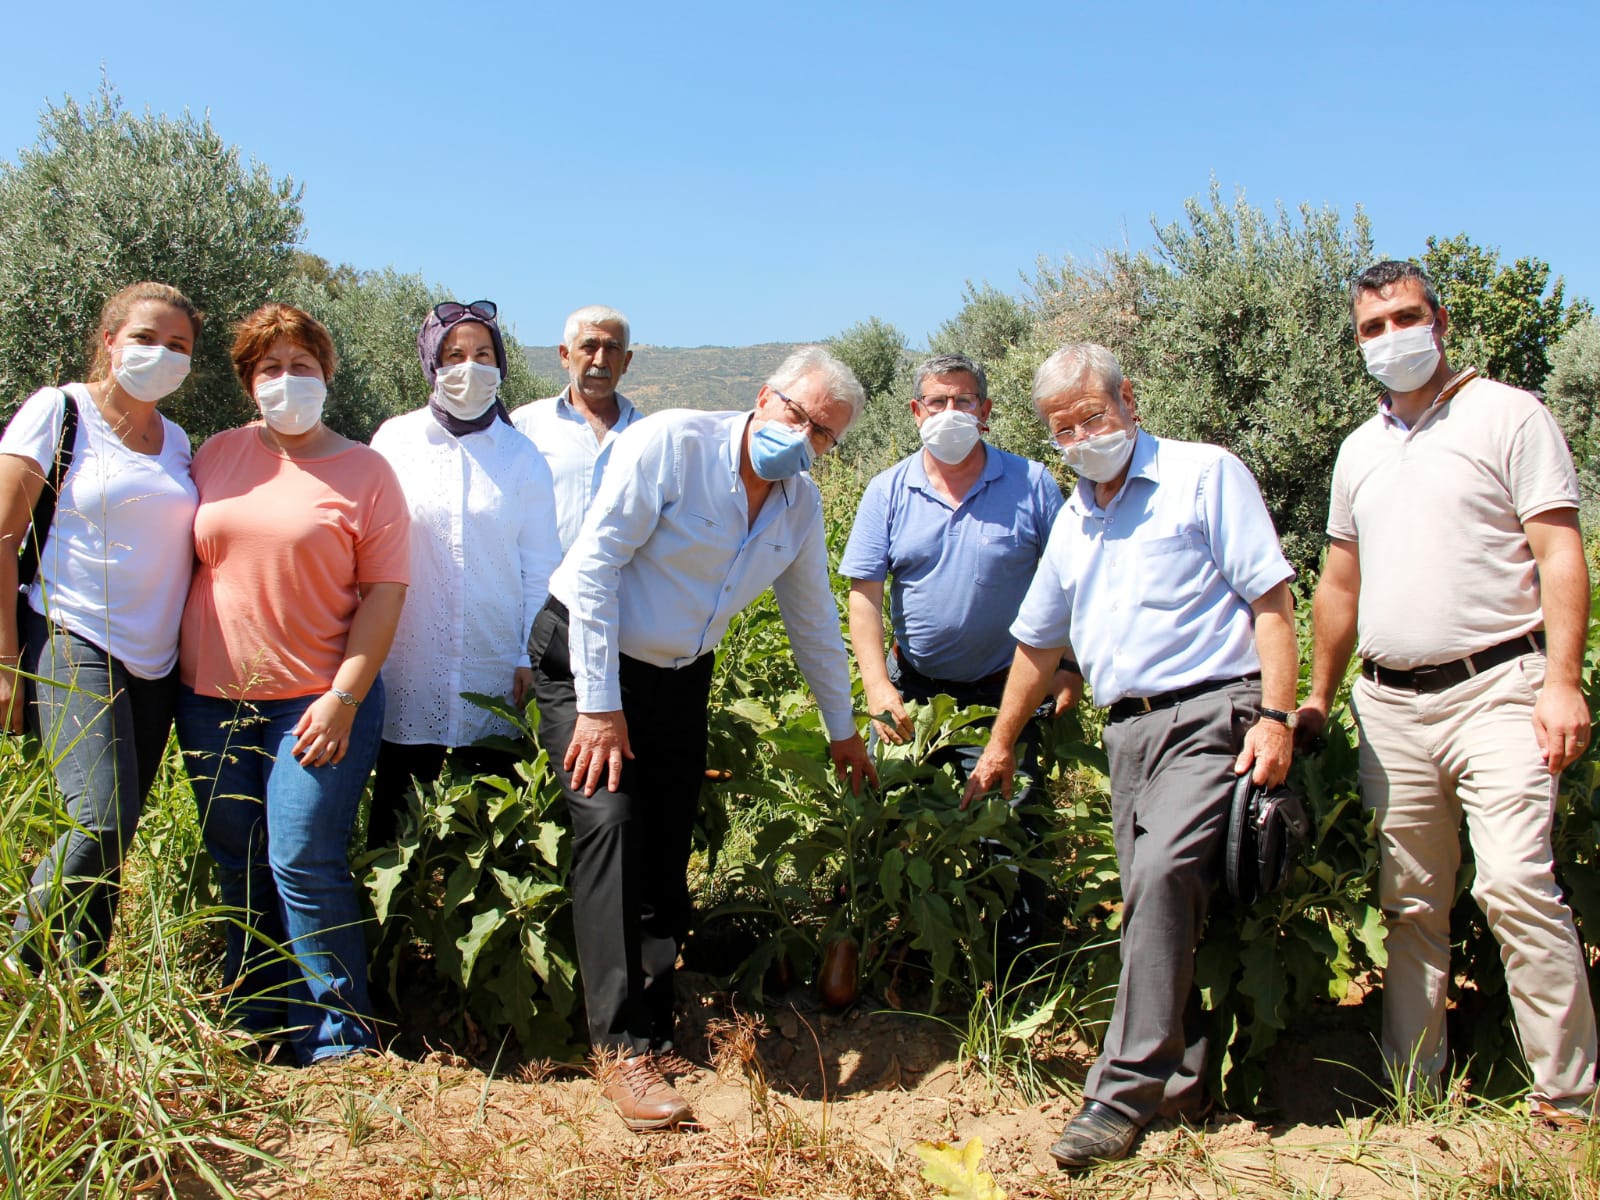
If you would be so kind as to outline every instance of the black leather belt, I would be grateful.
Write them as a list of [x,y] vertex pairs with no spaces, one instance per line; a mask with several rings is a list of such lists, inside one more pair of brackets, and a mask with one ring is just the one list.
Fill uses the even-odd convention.
[[1452,688],[1485,671],[1528,653],[1541,652],[1545,649],[1544,631],[1537,630],[1488,648],[1475,654],[1450,662],[1404,670],[1384,667],[1370,659],[1363,659],[1361,671],[1364,677],[1381,686],[1424,692],[1435,692]]
[[1112,704],[1108,710],[1108,719],[1115,721],[1172,706],[1192,698],[1241,683],[1259,682],[1261,676],[1257,673],[1233,679],[1213,680],[1154,696],[1124,698]]

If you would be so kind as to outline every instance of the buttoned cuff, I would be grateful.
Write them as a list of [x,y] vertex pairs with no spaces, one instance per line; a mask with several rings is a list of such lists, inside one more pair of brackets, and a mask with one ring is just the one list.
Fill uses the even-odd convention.
[[616,680],[589,681],[575,678],[574,687],[578,712],[585,714],[620,711],[623,707],[621,693],[620,682]]

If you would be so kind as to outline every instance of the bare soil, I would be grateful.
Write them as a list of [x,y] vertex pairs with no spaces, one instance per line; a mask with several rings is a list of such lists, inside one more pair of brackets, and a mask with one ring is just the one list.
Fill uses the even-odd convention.
[[[262,1084],[285,1099],[287,1114],[242,1132],[278,1163],[218,1162],[232,1194],[256,1198],[589,1197],[922,1197],[942,1194],[922,1181],[917,1143],[983,1141],[983,1167],[1008,1197],[1336,1196],[1352,1198],[1454,1196],[1600,1197],[1600,1138],[1534,1130],[1525,1119],[1459,1104],[1407,1125],[1378,1118],[1377,1056],[1359,996],[1284,1041],[1272,1061],[1266,1111],[1251,1117],[1218,1112],[1199,1127],[1158,1123],[1147,1131],[1131,1160],[1075,1175],[1059,1172],[1046,1150],[1076,1106],[1088,1051],[1065,1044],[1046,1052],[1069,1090],[1030,1105],[961,1062],[953,1034],[930,1019],[877,1009],[869,998],[836,1015],[800,993],[759,1013],[740,1013],[704,979],[688,976],[680,994],[691,995],[679,1049],[694,1067],[676,1082],[697,1113],[695,1127],[642,1136],[627,1131],[584,1071],[538,1064],[489,1070],[445,1050],[348,1060],[304,1071],[267,1069]],[[177,1185],[180,1196],[210,1196],[216,1192],[192,1180]]]

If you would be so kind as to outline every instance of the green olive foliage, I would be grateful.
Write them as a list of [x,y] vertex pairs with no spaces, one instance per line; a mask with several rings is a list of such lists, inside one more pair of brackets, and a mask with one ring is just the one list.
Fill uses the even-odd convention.
[[127,284],[151,279],[178,287],[199,306],[206,317],[190,380],[163,407],[198,443],[206,433],[249,417],[249,404],[234,380],[227,352],[231,324],[264,301],[290,270],[292,247],[301,235],[300,191],[290,179],[275,180],[266,166],[252,161],[247,166],[204,117],[128,114],[114,91],[106,84],[92,101],[81,105],[69,98],[42,111],[38,142],[14,163],[0,163],[0,293],[8,300],[0,309],[0,418],[6,418],[29,393],[46,384],[85,377],[88,347],[104,299]]
[[1448,238],[1429,237],[1420,263],[1429,274],[1450,317],[1449,336],[1452,362],[1476,366],[1492,379],[1537,392],[1544,384],[1553,365],[1548,353],[1567,331],[1593,311],[1582,298],[1566,303],[1564,281],[1559,275],[1551,281],[1551,265],[1537,258],[1523,257],[1508,265],[1500,264],[1497,249],[1477,247],[1464,233]]

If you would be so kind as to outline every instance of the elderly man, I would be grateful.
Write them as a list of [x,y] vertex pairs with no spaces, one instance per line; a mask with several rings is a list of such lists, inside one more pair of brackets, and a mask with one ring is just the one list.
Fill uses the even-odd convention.
[[1206,1046],[1195,1020],[1194,955],[1220,870],[1234,780],[1248,770],[1258,784],[1280,784],[1290,766],[1297,655],[1288,565],[1254,479],[1238,459],[1216,446],[1159,439],[1138,429],[1134,391],[1111,353],[1099,345],[1067,345],[1047,358],[1033,380],[1034,405],[1079,482],[1061,513],[1011,632],[1019,644],[991,739],[968,781],[967,800],[995,786],[1010,789],[1014,742],[1066,652],[1074,651],[1097,701],[1109,707],[1104,736],[1110,767],[1113,832],[1124,898],[1119,989],[1103,1048],[1084,1086],[1084,1103],[1050,1151],[1062,1167],[1125,1157],[1144,1126],[1157,1116],[1195,1116],[1207,1107],[1202,1083]]
[[513,424],[536,444],[550,467],[554,482],[558,533],[562,552],[569,550],[598,487],[618,435],[642,415],[616,387],[632,360],[629,323],[621,311],[594,304],[574,311],[566,320],[558,355],[570,381],[560,394],[524,405],[511,413]]
[[1361,729],[1360,772],[1365,803],[1377,812],[1380,902],[1387,920],[1383,1047],[1395,1076],[1412,1088],[1436,1087],[1448,1060],[1444,1020],[1462,815],[1477,863],[1472,892],[1502,947],[1507,985],[1533,1084],[1529,1105],[1536,1116],[1558,1125],[1593,1120],[1596,1101],[1596,1028],[1582,948],[1554,873],[1551,834],[1559,772],[1583,753],[1590,735],[1590,714],[1580,686],[1590,590],[1577,513],[1578,487],[1569,453],[1554,419],[1534,396],[1451,367],[1443,350],[1450,320],[1427,276],[1414,264],[1390,261],[1368,268],[1350,286],[1353,327],[1368,370],[1388,391],[1374,416],[1344,440],[1334,469],[1328,531],[1331,540],[1314,603],[1313,679],[1302,719],[1308,729],[1321,728],[1354,649],[1363,657],[1350,699]]
[[854,723],[848,665],[830,589],[820,495],[804,469],[834,446],[859,414],[865,394],[847,367],[818,347],[792,354],[759,391],[754,412],[669,412],[656,415],[621,439],[589,516],[551,583],[551,598],[533,625],[531,645],[542,740],[560,771],[573,826],[570,885],[591,1042],[621,1058],[606,1080],[606,1092],[632,1130],[666,1128],[690,1118],[689,1106],[664,1080],[654,1054],[671,1048],[674,1014],[673,971],[692,911],[685,875],[706,760],[707,708],[716,646],[734,615],[772,586],[801,669],[817,697],[835,767],[856,788],[876,775]]
[[[943,693],[964,705],[999,705],[1016,645],[1007,628],[1025,594],[1062,503],[1060,489],[1044,466],[986,444],[982,439],[991,409],[985,369],[961,354],[932,357],[917,367],[911,409],[923,448],[868,482],[838,571],[850,580],[849,627],[870,713],[890,719],[873,721],[877,736],[899,745],[912,734],[904,699],[924,701]],[[1001,950],[1012,955],[1028,948],[1042,896],[1025,873],[1001,935]],[[885,656],[883,609],[885,582],[889,578],[893,648]],[[1064,703],[1078,677],[1062,672],[1055,686]],[[963,748],[955,763],[963,775],[977,757],[976,748]]]

